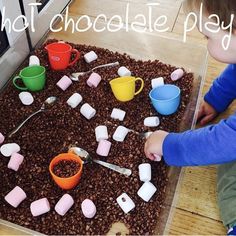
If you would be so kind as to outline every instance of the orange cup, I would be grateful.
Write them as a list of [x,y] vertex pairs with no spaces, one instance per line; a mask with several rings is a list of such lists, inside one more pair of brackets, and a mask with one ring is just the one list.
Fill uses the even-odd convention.
[[[83,162],[80,158],[80,157],[72,153],[62,153],[52,159],[49,166],[49,170],[52,177],[56,184],[63,189],[68,190],[74,188],[79,182],[82,172],[83,166]],[[53,173],[53,169],[56,164],[63,160],[72,160],[77,162],[80,164],[80,168],[78,172],[74,175],[70,177],[65,178],[59,177]]]

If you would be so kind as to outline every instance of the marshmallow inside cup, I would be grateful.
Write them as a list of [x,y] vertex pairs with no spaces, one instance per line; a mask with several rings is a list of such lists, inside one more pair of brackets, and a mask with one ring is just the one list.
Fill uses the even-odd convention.
[[80,109],[80,113],[87,119],[89,120],[95,116],[96,112],[96,110],[91,106],[87,103],[85,103]]
[[63,216],[67,213],[74,203],[73,197],[68,194],[64,194],[61,198],[57,203],[55,207],[55,211],[60,215]]
[[163,86],[164,84],[164,78],[162,77],[157,77],[159,78],[155,78],[151,80],[152,89],[153,88],[155,88],[159,86]]
[[97,126],[95,129],[96,142],[97,141],[98,143],[99,141],[108,139],[108,130],[106,126],[104,125],[100,125],[101,126]]
[[75,108],[81,103],[83,99],[81,95],[79,93],[75,93],[67,100],[67,104],[73,108]]
[[16,153],[20,151],[20,146],[18,144],[14,143],[7,143],[9,144],[5,144],[1,146],[0,151],[2,155],[6,157],[10,157],[13,153]]
[[50,211],[50,206],[49,202],[47,198],[42,198],[40,199],[35,201],[31,203],[30,208],[32,215],[36,217],[37,216],[44,214]]
[[172,71],[171,78],[173,81],[176,81],[182,78],[184,74],[184,71],[181,69],[176,69],[173,73]]
[[118,126],[116,130],[113,135],[113,139],[116,141],[121,142],[123,142],[125,138],[129,131],[130,130],[123,126]]
[[31,57],[30,55],[29,62],[29,66],[37,65],[40,66],[40,61],[38,57],[34,55],[32,55]]
[[111,118],[121,120],[119,121],[123,121],[125,117],[126,113],[126,112],[122,110],[117,108],[113,108],[111,115]]
[[5,136],[1,133],[0,134],[0,143],[1,145],[4,141],[5,140]]
[[140,196],[144,201],[148,202],[157,190],[157,188],[150,182],[145,182],[138,191],[137,193],[139,197]]
[[4,199],[12,206],[15,208],[17,208],[20,203],[27,197],[25,192],[18,186],[17,186],[7,194]]
[[160,125],[160,121],[159,117],[155,116],[153,117],[148,117],[144,119],[144,125],[148,127],[156,127]]
[[111,146],[111,142],[110,142],[107,140],[100,140],[97,148],[96,153],[101,156],[105,156],[104,157],[108,156]]
[[21,99],[22,104],[27,105],[31,105],[34,101],[34,99],[31,93],[27,92],[21,92],[19,95],[20,101]]
[[124,212],[126,214],[131,211],[131,210],[135,208],[135,204],[131,198],[125,193],[124,193],[120,195],[116,200],[119,205]]
[[81,207],[83,215],[87,218],[93,218],[95,216],[96,212],[96,207],[92,200],[88,199],[86,199],[82,202]]
[[131,71],[124,66],[123,66],[119,68],[117,73],[119,73],[117,74],[121,77],[126,76],[131,76]]
[[151,180],[151,165],[148,163],[142,163],[144,164],[140,164],[139,167],[139,175],[140,181],[146,182]]
[[87,53],[84,55],[84,58],[87,63],[91,63],[93,61],[97,60],[98,56],[97,55],[94,51],[91,51]]
[[22,154],[17,153],[13,153],[11,156],[11,157],[8,163],[8,168],[14,170],[14,171],[18,171],[18,170],[24,159],[24,156],[20,155]]

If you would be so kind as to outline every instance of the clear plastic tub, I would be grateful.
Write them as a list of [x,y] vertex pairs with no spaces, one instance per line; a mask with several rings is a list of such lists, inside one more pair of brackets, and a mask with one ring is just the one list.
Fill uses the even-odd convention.
[[[207,64],[207,53],[206,48],[199,46],[187,43],[168,37],[151,33],[138,33],[129,29],[129,33],[124,29],[114,33],[106,31],[102,33],[96,33],[92,30],[82,33],[76,33],[72,34],[67,32],[51,33],[42,39],[39,45],[47,39],[50,38],[55,38],[61,40],[79,44],[93,45],[122,53],[126,53],[136,59],[147,60],[153,60],[157,59],[165,63],[179,67],[183,67],[189,72],[194,72],[194,77],[193,90],[191,96],[191,98],[180,126],[182,130],[191,129],[195,127],[196,121],[196,112],[200,99],[201,91],[205,76]],[[175,193],[181,174],[181,168],[169,168],[169,180],[167,188],[164,211],[163,209],[156,228],[155,234],[168,234],[167,221],[171,221],[173,199],[176,199]],[[39,234],[8,222],[0,220],[1,225],[0,227],[9,227],[20,230],[21,232],[32,234]],[[104,26],[101,22],[100,27]]]

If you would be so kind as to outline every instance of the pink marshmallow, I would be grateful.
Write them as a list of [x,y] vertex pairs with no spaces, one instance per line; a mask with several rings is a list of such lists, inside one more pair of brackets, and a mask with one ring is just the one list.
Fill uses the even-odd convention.
[[4,142],[5,138],[3,134],[1,132],[0,135],[0,144],[2,144]]
[[38,216],[46,213],[50,211],[50,205],[48,200],[46,199],[48,198],[42,198],[40,199],[35,201],[31,203],[30,208],[31,212],[33,216]]
[[87,81],[87,85],[90,87],[94,87],[96,88],[99,84],[101,80],[101,76],[100,75],[96,73],[92,73]]
[[18,171],[19,167],[22,163],[24,159],[24,157],[18,153],[13,153],[11,156],[10,161],[8,163],[8,168],[14,170],[14,171]]
[[96,153],[101,156],[108,156],[111,146],[111,142],[110,142],[107,140],[100,140],[97,148]]
[[96,207],[94,203],[89,199],[85,199],[82,203],[81,205],[82,211],[85,217],[88,218],[93,218],[95,216],[96,212]]
[[17,208],[20,203],[27,197],[25,192],[18,186],[17,186],[5,196],[5,200],[12,206],[15,208]]
[[66,75],[64,76],[57,82],[57,86],[59,87],[64,91],[72,84],[72,80],[67,76]]
[[72,197],[68,194],[64,194],[61,198],[57,203],[55,207],[55,210],[59,215],[64,216],[67,212],[72,206],[74,203],[74,201]]
[[182,78],[184,74],[184,71],[182,69],[178,69],[174,71],[171,75],[171,79],[174,81],[178,80]]

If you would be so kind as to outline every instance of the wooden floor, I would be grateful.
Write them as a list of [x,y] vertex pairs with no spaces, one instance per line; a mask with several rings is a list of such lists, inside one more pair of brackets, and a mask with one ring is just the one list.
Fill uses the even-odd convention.
[[[174,204],[174,211],[172,219],[168,224],[170,235],[224,235],[226,232],[221,222],[216,201],[216,167],[195,167],[193,168],[183,168],[183,178],[181,179],[180,186],[177,192],[177,200]],[[70,8],[69,14],[73,17],[77,17],[80,15],[88,15],[92,17],[95,17],[100,14],[106,14],[108,18],[115,14],[118,14],[124,17],[124,10],[127,3],[130,3],[131,14],[130,21],[133,19],[134,15],[140,13],[147,14],[146,0],[75,0]],[[153,10],[153,18],[163,14],[168,16],[168,21],[169,31],[165,34],[169,36],[182,39],[183,35],[183,25],[185,18],[181,6],[181,0],[159,0],[160,5],[156,11]],[[209,88],[213,80],[223,69],[225,65],[219,63],[210,57],[208,67],[205,85],[203,91],[204,94]],[[188,41],[198,44],[206,44],[204,37],[195,30],[188,34]],[[63,38],[66,34],[68,41],[73,40],[73,35],[67,31],[55,34],[51,34],[51,37]],[[236,106],[234,104],[225,114],[221,115],[218,120],[226,117],[235,110]],[[2,232],[0,228],[0,234],[14,233],[15,232],[4,230]],[[123,226],[118,225],[115,229],[121,227],[123,230]],[[115,234],[115,230],[110,232]]]

